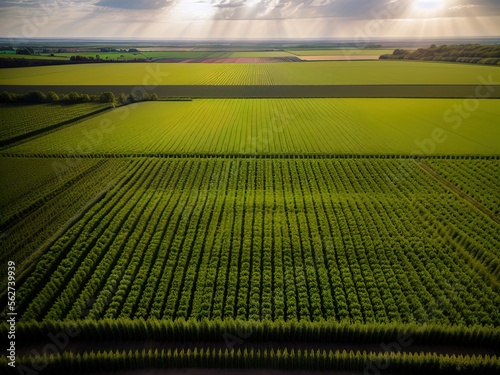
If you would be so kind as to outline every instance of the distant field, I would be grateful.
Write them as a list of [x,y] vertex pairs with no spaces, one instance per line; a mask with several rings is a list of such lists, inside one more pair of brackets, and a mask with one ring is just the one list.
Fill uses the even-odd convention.
[[308,55],[306,56],[297,56],[303,61],[341,61],[362,60],[377,60],[379,56],[373,55],[318,55]]
[[[231,56],[232,52],[216,51],[171,51],[117,52],[101,52],[97,51],[89,52],[81,52],[76,51],[72,52],[53,52],[54,56],[50,56],[50,53],[43,53],[39,55],[19,55],[8,53],[0,54],[0,58],[5,58],[10,57],[30,59],[64,60],[69,60],[73,56],[80,56],[96,58],[98,55],[101,60],[122,60],[145,59],[150,58],[154,60],[161,59],[177,59],[181,60],[188,59],[206,58],[227,57]],[[283,52],[277,56],[293,56],[293,55]],[[259,56],[261,55],[257,52],[255,56]]]
[[154,63],[104,64],[91,64],[37,67],[5,69],[0,69],[0,85],[174,85],[334,85],[351,84],[355,85],[370,84],[481,84],[481,78],[486,81],[500,82],[500,70],[496,67],[459,64],[397,61],[338,61],[328,62],[258,64],[166,64]]
[[39,55],[41,56],[35,55],[20,55],[8,53],[9,54],[1,53],[0,54],[0,58],[8,58],[23,59],[27,59],[31,60],[35,59],[40,60],[62,60],[69,59],[70,56],[66,57],[56,56],[53,57],[49,55]]
[[391,54],[395,49],[344,49],[340,50],[328,49],[324,50],[320,49],[316,50],[311,50],[305,49],[303,50],[292,50],[286,51],[292,54],[300,56],[348,56],[365,55],[367,56],[372,55],[376,55]]
[[250,57],[254,58],[263,57],[289,57],[297,55],[302,56],[335,56],[340,55],[344,56],[369,55],[377,56],[383,54],[390,54],[394,50],[356,50],[319,50],[285,51],[239,51],[235,52],[227,51],[150,51],[128,52],[101,52],[97,51],[87,52],[55,52],[53,57],[48,53],[44,53],[35,56],[23,55],[17,55],[14,53],[0,53],[0,57],[12,57],[32,59],[59,59],[69,60],[71,56],[99,57],[102,60],[127,60],[151,58],[155,60],[158,59],[194,59],[217,58],[225,57],[229,58],[241,58]]
[[[75,125],[8,149],[8,153],[65,153],[69,148],[76,149],[81,148],[81,153],[234,153],[297,153],[424,154],[500,154],[500,100],[482,100],[479,108],[457,127],[455,122],[447,122],[442,118],[445,112],[463,104],[463,100],[401,99],[212,99],[188,102],[151,102],[139,104],[134,108],[127,107],[95,117]],[[107,132],[99,130],[103,123],[110,123]],[[439,133],[438,141],[429,141],[434,136],[437,128]],[[94,145],[93,136],[98,140]]]
[[293,54],[286,51],[252,51],[248,52],[236,52],[232,53],[230,57],[232,58],[249,57],[289,57],[293,56]]

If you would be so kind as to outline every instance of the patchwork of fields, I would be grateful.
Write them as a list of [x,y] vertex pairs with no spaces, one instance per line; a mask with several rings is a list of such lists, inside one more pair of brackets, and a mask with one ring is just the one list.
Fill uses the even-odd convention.
[[[208,99],[152,101],[108,108],[103,104],[80,104],[68,107],[52,104],[0,106],[0,173],[2,177],[0,200],[0,232],[1,262],[16,262],[17,363],[29,368],[43,360],[48,373],[99,373],[110,369],[239,368],[342,370],[363,373],[382,369],[398,373],[496,373],[500,368],[500,142],[499,99],[308,98],[246,99]],[[386,61],[378,62],[268,64],[104,64],[0,70],[0,85],[144,85],[156,78],[163,84],[196,85],[471,84],[500,79],[498,67]],[[77,330],[63,349],[45,356],[47,339],[59,336]],[[7,314],[7,290],[0,292],[0,312]],[[6,336],[10,326],[1,323],[0,334]],[[235,58],[254,58],[240,52]],[[6,267],[0,273],[6,279]]]
[[20,56],[10,52],[6,53],[0,53],[0,58],[16,58],[31,59],[54,60],[67,60],[76,55],[85,57],[98,58],[104,61],[118,61],[140,59],[150,59],[154,61],[201,62],[207,62],[220,60],[220,62],[228,61],[244,58],[259,59],[288,58],[296,56],[344,56],[348,57],[365,56],[373,56],[377,58],[383,54],[389,54],[394,51],[391,49],[366,49],[358,50],[354,49],[322,50],[316,50],[304,49],[289,51],[282,50],[270,51],[240,51],[236,52],[226,51],[162,51],[114,52],[60,52],[56,53],[52,56],[48,53],[34,56],[28,55],[24,55]]

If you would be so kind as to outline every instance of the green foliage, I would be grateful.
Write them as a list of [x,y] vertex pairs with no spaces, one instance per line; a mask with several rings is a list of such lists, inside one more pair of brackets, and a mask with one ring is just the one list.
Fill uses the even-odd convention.
[[[254,321],[301,321],[303,336],[310,339],[318,335],[316,323],[337,321],[350,324],[425,323],[497,327],[500,323],[500,313],[494,309],[500,300],[496,287],[490,285],[487,266],[498,254],[499,244],[494,228],[471,207],[463,206],[460,199],[451,199],[443,186],[428,178],[413,160],[381,159],[237,159],[199,158],[161,159],[137,159],[123,176],[127,180],[83,218],[44,255],[51,266],[41,262],[18,288],[19,315],[25,320],[78,318],[199,319],[234,319]],[[475,245],[470,249],[453,245],[461,238]],[[143,326],[136,326],[128,334],[144,336]],[[460,229],[460,233],[448,233],[441,222]],[[468,264],[469,251],[478,256],[476,263]],[[404,180],[393,181],[389,176],[405,175]],[[413,217],[423,217],[424,225]]]
[[[149,85],[322,85],[379,84],[384,85],[399,84],[479,84],[478,76],[499,75],[495,66],[454,65],[452,69],[449,64],[428,64],[418,61],[335,61],[331,62],[300,63],[296,64],[253,64],[249,63],[229,64],[225,63],[175,64],[147,63],[106,64],[98,63],[63,66],[46,66],[23,69],[5,68],[0,79],[0,86],[9,85],[65,85],[69,86],[88,85],[106,86],[111,85],[123,85],[142,86],[145,81]],[[338,55],[345,56],[346,51],[339,51]],[[384,50],[376,50],[378,55],[383,54]],[[360,54],[366,54],[366,50],[359,50]]]
[[[56,93],[48,93],[46,99],[54,103],[46,104],[36,104],[32,103],[28,104],[8,104],[0,105],[0,109],[2,113],[0,117],[0,141],[6,141],[38,130],[42,130],[47,127],[81,117],[100,110],[107,108],[108,104],[93,103],[91,102],[79,104],[64,104],[64,100],[60,100]],[[2,93],[1,96],[12,95],[7,93]],[[81,97],[79,95],[77,102],[80,102]],[[42,96],[36,95],[41,101]]]
[[397,59],[416,60],[439,61],[457,62],[474,64],[497,65],[500,61],[500,47],[491,45],[480,45],[476,44],[464,45],[453,45],[449,46],[445,45],[437,46],[434,44],[429,48],[420,48],[414,51],[412,51],[397,49],[391,54],[385,54],[380,57],[380,59]]
[[60,100],[59,95],[52,91],[49,91],[46,96],[48,102],[56,102]]
[[[464,110],[464,100],[460,99],[324,99],[202,99],[190,101],[164,101],[140,103],[133,108],[108,112],[52,134],[12,148],[10,152],[23,153],[64,153],[68,143],[77,145],[80,141],[82,132],[98,131],[103,121],[120,124],[120,129],[92,150],[97,153],[176,154],[239,154],[246,155],[269,154],[391,154],[486,155],[500,153],[500,145],[492,135],[496,130],[495,118],[500,116],[500,107],[497,100],[480,100],[475,111],[465,112],[467,117],[460,117],[459,113]],[[434,141],[436,130],[441,135]],[[462,109],[454,113],[454,108]],[[485,122],[485,117],[493,119]]]
[[499,165],[496,161],[481,160],[458,160],[452,163],[438,160],[430,160],[425,163],[431,166],[434,170],[456,186],[466,194],[472,197],[488,208],[496,215],[500,215],[500,196],[497,189],[500,185],[500,174]]
[[111,92],[105,92],[100,94],[100,101],[103,103],[112,103],[115,101],[115,97],[113,93]]
[[[171,369],[190,368],[238,369],[263,368],[281,370],[318,370],[359,372],[366,371],[372,365],[389,363],[388,372],[418,374],[424,373],[433,374],[463,374],[492,374],[500,370],[500,359],[494,355],[437,355],[429,353],[375,353],[347,351],[305,350],[304,351],[285,348],[276,350],[258,349],[230,350],[200,348],[186,349],[164,349],[160,351],[148,349],[129,351],[94,351],[79,353],[66,352],[37,358],[32,355],[19,356],[19,366],[29,366],[38,359],[43,361],[46,370],[53,373],[90,372],[99,372],[111,369],[125,368],[129,370],[148,368],[152,369],[167,368]],[[6,366],[7,358],[3,355],[0,364]]]
[[46,101],[46,95],[43,93],[39,91],[30,91],[22,96],[21,99],[24,102],[32,104],[37,104],[42,103]]

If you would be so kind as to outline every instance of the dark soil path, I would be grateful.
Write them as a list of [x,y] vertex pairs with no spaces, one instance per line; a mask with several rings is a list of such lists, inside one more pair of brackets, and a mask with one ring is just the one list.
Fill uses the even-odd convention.
[[[287,86],[275,85],[210,86],[206,85],[163,85],[147,91],[140,85],[113,85],[93,86],[81,85],[77,86],[63,85],[10,85],[0,86],[0,90],[20,94],[36,90],[45,92],[52,91],[61,94],[67,94],[74,90],[79,93],[94,94],[110,91],[117,95],[121,93],[127,94],[140,92],[155,93],[161,97],[217,98],[333,98],[337,97],[352,98],[476,98],[476,92],[478,85],[401,85],[291,85]],[[500,85],[496,85],[489,98],[500,98]]]
[[[365,344],[357,344],[326,342],[285,342],[273,341],[259,342],[245,341],[241,343],[227,343],[223,340],[215,342],[202,341],[198,342],[189,341],[183,342],[175,342],[148,340],[126,341],[80,341],[76,340],[70,341],[64,351],[76,353],[80,352],[120,350],[121,351],[151,349],[180,349],[197,348],[235,349],[275,349],[313,350],[352,351],[364,351],[376,353],[383,353],[389,351],[405,353],[435,353],[439,354],[486,355],[500,355],[500,348],[445,345],[433,345],[411,344],[403,347],[397,343],[386,342]],[[52,343],[47,338],[47,342],[33,343],[23,343],[19,339],[17,350],[18,355],[29,355],[33,349],[42,354],[46,345]]]

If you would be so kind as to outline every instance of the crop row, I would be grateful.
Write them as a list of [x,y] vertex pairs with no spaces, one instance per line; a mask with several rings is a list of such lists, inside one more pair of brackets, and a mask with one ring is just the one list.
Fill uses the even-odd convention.
[[[500,314],[496,308],[500,303],[499,288],[490,282],[491,274],[487,263],[494,255],[500,241],[493,225],[475,214],[474,210],[425,174],[413,161],[375,160],[162,160],[138,159],[118,184],[55,243],[19,290],[19,307],[23,320],[101,318],[214,319],[323,321],[330,320],[364,323],[410,322],[494,326],[500,325]],[[465,250],[459,243],[448,240],[448,233],[435,226],[438,221],[448,221],[451,229],[474,242],[474,247]],[[391,179],[398,173],[406,175],[400,182]]]
[[[228,334],[243,335],[249,343],[266,342],[273,340],[285,342],[329,343],[333,345],[341,343],[360,344],[379,344],[406,340],[413,345],[435,345],[474,346],[478,348],[494,348],[500,346],[500,328],[474,326],[470,327],[454,325],[403,323],[367,324],[326,321],[319,322],[295,321],[259,321],[226,319],[202,320],[191,319],[187,320],[181,319],[171,320],[115,318],[111,319],[91,320],[38,321],[19,322],[15,328],[21,338],[20,344],[27,339],[31,344],[46,342],[48,334],[57,332],[78,333],[74,340],[102,342],[112,339],[121,341],[136,340],[149,340],[165,342],[194,341],[206,341],[214,344],[225,343]],[[1,323],[0,333],[6,335],[9,328],[8,323]]]
[[[27,372],[34,364],[52,373],[93,372],[101,371],[161,368],[165,369],[178,368],[261,368],[287,370],[291,369],[362,371],[377,371],[381,368],[390,373],[435,374],[493,374],[500,370],[500,361],[496,356],[482,355],[438,355],[434,353],[419,353],[421,354],[387,352],[378,354],[358,351],[339,351],[288,349],[248,349],[226,350],[207,347],[197,348],[186,348],[122,351],[94,351],[79,353],[68,352],[39,356],[23,356],[18,359],[18,367]],[[6,365],[7,358],[3,356],[1,364]]]

